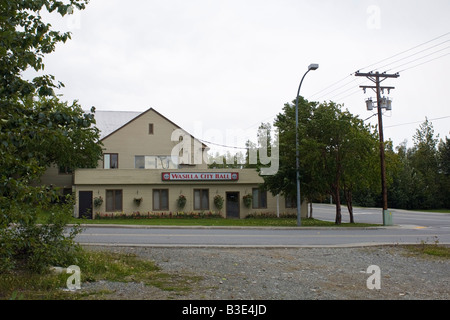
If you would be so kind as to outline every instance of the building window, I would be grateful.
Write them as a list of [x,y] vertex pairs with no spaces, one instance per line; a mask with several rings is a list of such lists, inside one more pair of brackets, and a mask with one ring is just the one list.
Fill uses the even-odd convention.
[[72,174],[73,172],[74,171],[70,168],[66,166],[59,166],[58,169],[58,173],[63,175],[64,174]]
[[104,154],[104,169],[117,169],[118,167],[118,154],[110,153],[112,154]]
[[169,209],[168,190],[169,189],[154,189],[153,192],[153,210],[167,210]]
[[153,135],[154,133],[154,125],[155,124],[151,123],[149,125],[149,135]]
[[260,209],[267,208],[267,192],[265,191],[263,191],[258,188],[253,188],[252,191],[252,197],[253,195],[252,204],[252,208],[255,209]]
[[122,190],[106,190],[106,211],[109,212],[114,212],[121,211],[123,210],[122,203]]
[[207,189],[194,189],[194,210],[209,210],[209,190]]
[[145,156],[135,156],[135,169],[145,169]]
[[178,169],[178,158],[175,156],[144,156],[138,155],[140,156],[135,156],[135,169]]
[[285,208],[297,208],[297,204],[296,197],[294,197],[286,196],[285,199]]

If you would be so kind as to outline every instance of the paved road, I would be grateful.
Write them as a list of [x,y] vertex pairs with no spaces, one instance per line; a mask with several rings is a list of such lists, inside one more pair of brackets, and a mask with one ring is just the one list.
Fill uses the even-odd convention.
[[[397,210],[393,212],[395,226],[390,227],[368,228],[301,228],[215,228],[207,227],[203,228],[195,227],[144,227],[126,226],[122,227],[88,226],[82,234],[78,235],[76,240],[85,244],[148,246],[202,246],[263,247],[304,247],[327,246],[353,246],[387,244],[405,244],[426,242],[431,243],[437,241],[442,244],[450,244],[450,214],[413,213]],[[355,209],[355,216],[356,222],[363,222],[382,223],[381,209]],[[325,220],[334,220],[334,207],[327,205],[313,205],[313,216]],[[344,221],[346,216],[343,209]]]
[[312,229],[301,230],[289,229],[242,229],[228,228],[224,229],[216,228],[122,228],[89,227],[76,239],[81,243],[109,245],[163,246],[215,246],[252,247],[295,247],[334,246],[352,246],[386,244],[404,244],[425,242],[430,243],[436,242],[450,244],[450,236],[448,232],[437,228],[418,229],[414,228],[385,228],[365,230],[357,229],[348,230],[340,229]]
[[[448,228],[450,233],[450,214],[411,211],[396,209],[391,209],[393,217],[393,222],[395,225],[410,226],[437,227]],[[358,208],[354,208],[354,216],[355,222],[366,223],[371,223],[382,224],[382,210],[379,208]],[[330,221],[335,221],[335,206],[326,204],[313,204],[313,217],[321,220]],[[342,222],[349,222],[349,215],[346,206],[342,206]]]

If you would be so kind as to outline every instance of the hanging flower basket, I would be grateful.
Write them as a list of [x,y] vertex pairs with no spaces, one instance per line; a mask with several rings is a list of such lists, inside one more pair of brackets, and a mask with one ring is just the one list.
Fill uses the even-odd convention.
[[102,197],[100,196],[95,198],[94,199],[94,207],[100,207],[102,205],[103,201]]
[[214,198],[214,204],[219,211],[223,208],[224,202],[224,198],[220,195],[216,195]]
[[186,201],[186,197],[184,195],[180,195],[177,200],[177,205],[179,209],[183,209],[185,207]]
[[248,194],[243,196],[243,200],[245,207],[250,208],[250,207],[252,203],[252,195],[250,194]]
[[139,206],[141,203],[143,199],[142,200],[142,196],[141,198],[134,198],[133,201],[135,205]]

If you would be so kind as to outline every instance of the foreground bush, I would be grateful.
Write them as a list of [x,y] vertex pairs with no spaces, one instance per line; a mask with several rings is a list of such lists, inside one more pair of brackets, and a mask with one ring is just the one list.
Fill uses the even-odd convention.
[[60,265],[70,265],[76,263],[76,256],[80,248],[74,241],[75,237],[82,229],[77,225],[68,230],[66,226],[71,217],[71,212],[72,202],[64,205],[56,205],[50,209],[50,214],[46,215],[46,221],[41,224],[37,224],[37,217],[42,208],[34,208],[28,205],[17,206],[9,215],[15,217],[14,222],[6,224],[3,223],[0,227],[0,273],[10,272],[16,270],[27,270],[37,273],[42,273],[51,266]]

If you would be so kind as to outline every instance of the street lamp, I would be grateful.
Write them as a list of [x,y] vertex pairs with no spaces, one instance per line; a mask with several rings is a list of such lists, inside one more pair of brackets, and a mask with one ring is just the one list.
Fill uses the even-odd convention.
[[296,171],[297,193],[297,226],[301,226],[301,208],[300,189],[300,185],[299,162],[299,148],[298,125],[298,101],[302,84],[305,77],[311,70],[316,70],[320,67],[319,66],[318,64],[310,64],[308,68],[308,70],[303,76],[300,83],[297,94],[296,99],[296,115],[295,113],[296,121]]

